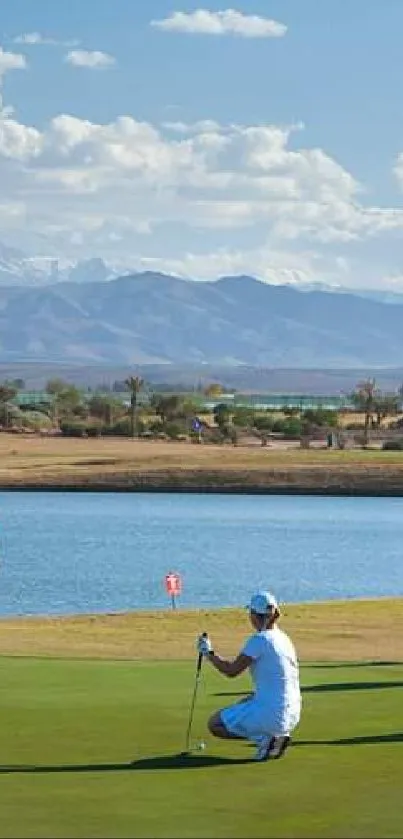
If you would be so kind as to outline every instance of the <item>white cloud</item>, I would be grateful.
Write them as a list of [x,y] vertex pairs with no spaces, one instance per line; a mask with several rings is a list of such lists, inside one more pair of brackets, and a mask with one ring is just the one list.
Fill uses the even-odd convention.
[[46,45],[66,47],[74,47],[79,45],[79,41],[75,40],[69,40],[65,41],[56,39],[52,37],[45,36],[38,32],[30,32],[19,35],[14,38],[14,43],[30,46],[39,45]]
[[115,58],[109,54],[99,51],[75,50],[70,50],[65,57],[65,61],[73,66],[98,70],[110,68],[115,64]]
[[27,64],[25,56],[15,53],[4,51],[0,45],[0,121],[6,119],[12,115],[13,111],[11,106],[4,107],[2,93],[3,76],[10,71],[15,70],[27,69]]
[[[350,282],[349,248],[368,247],[369,242],[395,231],[400,237],[403,231],[403,208],[368,206],[364,203],[365,192],[351,173],[321,148],[304,148],[302,126],[254,125],[219,125],[213,120],[158,125],[124,116],[103,125],[66,114],[57,115],[41,129],[22,123],[7,109],[0,111],[1,237],[5,240],[19,229],[21,248],[34,237],[62,256],[102,255],[138,267],[154,267],[186,275],[210,277],[226,273],[253,273],[271,281],[324,280]],[[3,71],[24,65],[7,57],[3,62]]]
[[28,161],[39,156],[43,148],[43,138],[40,132],[35,128],[25,126],[10,118],[0,119],[0,156],[4,158],[16,161]]
[[0,46],[0,82],[3,75],[8,71],[22,69],[26,69],[27,65],[26,59],[23,55],[15,53],[4,51]]
[[317,258],[315,254],[302,252],[295,256],[289,253],[275,250],[268,245],[254,249],[222,248],[205,254],[187,251],[175,258],[157,257],[141,258],[135,268],[142,270],[151,270],[168,272],[180,277],[207,280],[222,276],[245,275],[253,275],[273,284],[294,284],[314,282],[318,275],[318,269],[315,263]]
[[185,135],[186,134],[196,134],[202,131],[211,131],[220,132],[220,126],[215,120],[200,120],[194,123],[187,123],[179,121],[168,121],[163,123],[162,127],[172,132]]
[[226,35],[230,34],[247,38],[266,38],[281,37],[286,34],[287,28],[285,24],[267,18],[254,15],[247,15],[233,9],[214,12],[204,9],[200,9],[188,13],[177,11],[173,12],[169,17],[159,20],[151,20],[151,26],[170,32],[178,32],[189,34]]

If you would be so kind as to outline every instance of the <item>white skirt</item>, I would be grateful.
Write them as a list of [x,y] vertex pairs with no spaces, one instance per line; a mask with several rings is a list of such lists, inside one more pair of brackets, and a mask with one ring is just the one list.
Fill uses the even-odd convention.
[[243,738],[251,740],[262,735],[279,736],[290,735],[299,722],[300,716],[300,707],[290,708],[280,712],[276,709],[264,706],[251,697],[251,699],[237,703],[221,710],[220,715],[221,720],[228,732]]

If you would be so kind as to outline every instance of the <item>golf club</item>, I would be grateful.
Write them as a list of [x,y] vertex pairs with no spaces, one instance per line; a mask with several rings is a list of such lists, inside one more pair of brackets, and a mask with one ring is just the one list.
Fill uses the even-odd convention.
[[[191,753],[190,742],[191,731],[193,719],[195,705],[197,692],[201,670],[203,656],[201,652],[198,655],[197,661],[195,678],[195,682],[191,704],[190,709],[188,725],[186,733],[186,737],[185,750],[181,752],[181,756],[185,756]],[[203,632],[202,637],[207,638],[207,632]]]

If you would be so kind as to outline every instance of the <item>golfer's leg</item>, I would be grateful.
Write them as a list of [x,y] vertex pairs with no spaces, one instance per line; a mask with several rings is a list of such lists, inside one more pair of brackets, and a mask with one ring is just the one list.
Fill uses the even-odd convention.
[[210,733],[214,736],[218,738],[225,739],[244,739],[239,736],[228,731],[224,724],[222,720],[220,711],[217,711],[209,718],[208,723],[208,729]]

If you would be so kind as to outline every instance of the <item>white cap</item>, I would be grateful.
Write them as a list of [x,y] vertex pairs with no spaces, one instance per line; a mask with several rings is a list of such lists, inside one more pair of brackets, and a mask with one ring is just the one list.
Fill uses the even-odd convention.
[[267,591],[259,591],[252,595],[250,602],[247,608],[254,613],[261,615],[266,615],[273,609],[279,609],[277,601],[273,594]]

